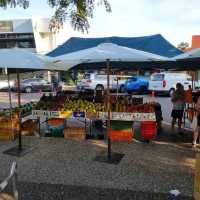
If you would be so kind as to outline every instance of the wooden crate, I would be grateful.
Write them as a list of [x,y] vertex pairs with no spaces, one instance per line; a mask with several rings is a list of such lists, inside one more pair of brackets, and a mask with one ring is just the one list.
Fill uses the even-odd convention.
[[37,129],[39,121],[37,120],[28,119],[28,120],[22,123],[21,128],[22,135],[34,135],[34,133]]
[[64,129],[64,138],[67,139],[83,140],[87,139],[86,138],[86,133],[85,128],[81,127],[68,127]]
[[0,129],[0,140],[14,140],[17,134],[17,133],[14,129],[12,132],[12,129]]
[[14,140],[18,132],[19,128],[19,120],[18,120],[14,118],[15,119],[10,120],[10,118],[1,118],[0,123],[0,140]]

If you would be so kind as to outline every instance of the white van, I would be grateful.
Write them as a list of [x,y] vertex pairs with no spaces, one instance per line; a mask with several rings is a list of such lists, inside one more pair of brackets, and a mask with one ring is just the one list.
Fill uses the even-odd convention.
[[162,73],[155,73],[151,75],[149,83],[149,91],[153,91],[156,93],[161,93],[161,92],[171,96],[173,93],[176,87],[177,82],[178,83],[181,83],[184,87],[184,88],[186,91],[189,87],[190,84],[192,87],[192,77],[189,75],[185,73],[178,73],[168,72],[164,72]]
[[[103,90],[107,88],[107,75],[90,73],[86,73],[84,79],[78,83],[77,84],[77,89],[80,90]],[[120,87],[125,84],[126,79],[131,76],[126,76],[110,75],[110,88],[114,90],[116,90],[118,87],[119,91],[121,89]]]

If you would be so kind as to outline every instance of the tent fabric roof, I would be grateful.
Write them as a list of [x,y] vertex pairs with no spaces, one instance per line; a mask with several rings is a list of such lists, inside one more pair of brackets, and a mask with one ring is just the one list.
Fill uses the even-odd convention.
[[161,56],[147,52],[129,48],[111,43],[103,43],[99,45],[98,46],[78,51],[51,58],[54,64],[57,65],[58,63],[58,68],[60,69],[67,70],[73,66],[77,69],[77,65],[81,65],[84,63],[88,63],[86,64],[90,65],[94,63],[104,63],[102,66],[96,68],[100,68],[105,67],[105,64],[106,60],[109,60],[109,62],[113,62],[116,64],[118,61],[118,67],[121,62],[124,65],[128,63],[133,63],[137,65],[142,62],[143,63],[148,62],[148,65],[151,65],[154,61],[154,63],[158,62],[171,61],[169,58]]
[[176,56],[182,53],[180,50],[175,47],[165,39],[162,35],[158,34],[154,35],[141,37],[114,37],[92,38],[85,38],[73,37],[71,38],[63,44],[59,46],[55,49],[46,55],[53,57],[59,56],[67,53],[71,53],[76,51],[85,49],[97,46],[101,43],[113,43],[118,45],[136,49],[139,50],[145,51],[163,56],[170,57]]

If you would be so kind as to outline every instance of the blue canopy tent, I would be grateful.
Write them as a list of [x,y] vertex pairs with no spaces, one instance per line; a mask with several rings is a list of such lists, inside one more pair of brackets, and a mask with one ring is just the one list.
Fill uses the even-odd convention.
[[155,35],[139,37],[113,37],[91,38],[85,38],[73,37],[68,40],[63,44],[59,46],[55,49],[49,53],[47,55],[51,57],[54,57],[69,53],[70,53],[81,50],[94,47],[100,44],[101,43],[111,43],[126,47],[144,51],[156,54],[161,56],[172,57],[176,56],[182,53],[180,50],[175,47],[165,39],[162,35],[158,34]]

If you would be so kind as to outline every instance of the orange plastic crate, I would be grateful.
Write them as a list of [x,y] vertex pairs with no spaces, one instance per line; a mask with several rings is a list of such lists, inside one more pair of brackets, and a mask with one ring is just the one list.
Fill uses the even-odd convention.
[[114,130],[116,131],[111,130],[110,133],[110,137],[111,141],[116,142],[131,142],[133,138],[134,134],[134,131],[130,132],[126,131],[118,131]]
[[51,118],[53,119],[48,119],[48,124],[51,126],[55,126],[53,127],[64,125],[65,123],[65,119],[57,118]]

